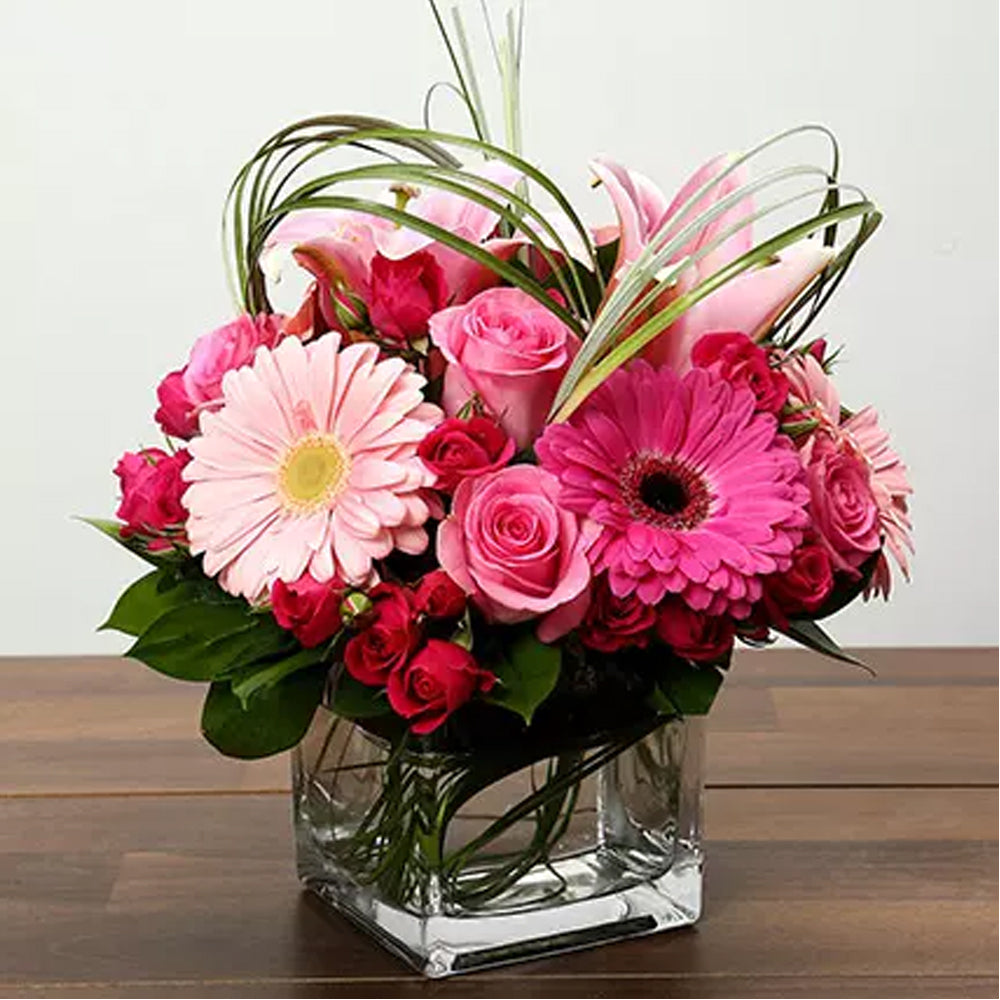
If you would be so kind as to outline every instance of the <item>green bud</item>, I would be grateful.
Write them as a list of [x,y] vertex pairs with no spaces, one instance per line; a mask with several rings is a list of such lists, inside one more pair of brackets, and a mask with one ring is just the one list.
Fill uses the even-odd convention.
[[359,591],[352,591],[345,596],[340,607],[341,618],[345,625],[349,626],[354,624],[356,620],[369,613],[373,607],[373,603],[367,595]]

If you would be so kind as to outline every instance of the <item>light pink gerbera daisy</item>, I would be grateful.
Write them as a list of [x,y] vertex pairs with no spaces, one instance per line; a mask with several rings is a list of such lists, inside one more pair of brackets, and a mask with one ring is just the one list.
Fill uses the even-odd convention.
[[692,370],[682,377],[666,367],[657,370],[640,361],[610,376],[567,423],[549,426],[536,448],[542,464],[562,481],[561,503],[598,523],[603,528],[589,554],[595,574],[607,570],[611,591],[620,598],[635,593],[644,604],[658,604],[667,593],[678,594],[693,610],[744,618],[761,595],[762,576],[786,569],[808,523],[805,509],[809,496],[799,458],[787,438],[779,434],[774,416],[755,412],[755,397],[749,389],[734,387],[708,370]]
[[340,349],[340,337],[332,332],[308,346],[290,337],[273,349],[259,348],[252,365],[227,373],[222,384],[224,404],[217,412],[202,414],[202,434],[189,445],[193,457],[183,475],[191,484],[183,498],[191,516],[186,524],[193,553],[204,553],[204,570],[226,590],[256,602],[267,595],[274,580],[295,581],[307,570],[320,583],[337,576],[351,584],[363,584],[372,576],[373,560],[387,556],[394,548],[414,554],[426,549],[428,508],[420,493],[434,478],[417,456],[417,444],[443,418],[439,408],[423,400],[424,378],[400,358],[379,361],[378,347],[366,342]]

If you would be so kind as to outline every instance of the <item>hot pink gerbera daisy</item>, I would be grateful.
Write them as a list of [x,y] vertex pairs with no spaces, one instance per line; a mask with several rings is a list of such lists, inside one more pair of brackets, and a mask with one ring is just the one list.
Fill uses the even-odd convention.
[[395,548],[413,554],[425,550],[428,508],[420,493],[435,478],[417,457],[417,444],[443,418],[440,410],[423,398],[424,378],[400,358],[379,361],[379,348],[367,342],[340,349],[340,337],[332,332],[305,347],[297,338],[286,339],[274,349],[259,348],[252,365],[227,373],[222,384],[224,404],[218,412],[202,414],[202,435],[190,443],[192,459],[183,476],[191,485],[183,496],[190,515],[187,526],[192,552],[204,554],[204,570],[229,592],[256,601],[267,595],[274,580],[295,581],[307,570],[320,583],[337,576],[350,584],[363,584],[371,577],[373,560],[387,556]]
[[595,574],[607,569],[610,587],[617,597],[635,593],[646,605],[659,603],[667,593],[679,594],[693,610],[744,618],[761,595],[761,577],[788,567],[792,551],[802,539],[808,496],[799,459],[789,440],[778,432],[774,416],[755,412],[755,397],[749,389],[734,387],[708,370],[694,370],[681,377],[666,367],[657,370],[640,361],[610,376],[567,423],[550,426],[536,447],[543,467],[559,476],[562,484],[561,503],[598,523],[603,529],[589,554]]

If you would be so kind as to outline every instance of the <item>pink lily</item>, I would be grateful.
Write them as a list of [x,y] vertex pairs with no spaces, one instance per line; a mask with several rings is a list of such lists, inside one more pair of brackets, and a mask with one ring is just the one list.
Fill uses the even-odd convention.
[[[366,305],[370,302],[370,265],[376,253],[397,261],[421,250],[431,252],[443,270],[451,304],[463,304],[480,291],[500,281],[491,269],[419,232],[361,212],[319,208],[294,213],[283,220],[270,235],[262,255],[262,266],[270,278],[277,279],[290,257],[317,279],[298,314],[291,322],[294,327],[324,323],[323,328],[343,329],[343,311],[356,312],[351,296]],[[494,238],[499,219],[498,213],[460,196],[436,188],[412,197],[405,207],[408,213],[435,224],[475,244],[499,258],[510,257],[525,240]],[[517,182],[521,173],[503,164],[492,161],[476,172],[482,177],[510,188]],[[341,307],[339,316],[332,297],[336,297]]]
[[[777,255],[775,262],[743,273],[691,308],[648,346],[643,355],[654,364],[669,364],[681,373],[689,369],[691,348],[707,332],[742,332],[756,340],[763,336],[780,313],[830,261],[834,251],[811,240],[796,245]],[[619,250],[613,281],[634,262],[658,232],[676,236],[708,208],[732,194],[747,181],[742,165],[728,175],[680,219],[679,212],[684,203],[702,186],[726,168],[729,158],[720,155],[706,163],[693,174],[669,204],[655,184],[643,175],[603,158],[592,163],[591,169],[607,189],[618,217]],[[751,228],[748,223],[682,273],[675,288],[666,293],[657,304],[661,308],[753,247]],[[696,253],[732,226],[753,214],[753,200],[746,196],[698,231],[670,258],[672,263]]]

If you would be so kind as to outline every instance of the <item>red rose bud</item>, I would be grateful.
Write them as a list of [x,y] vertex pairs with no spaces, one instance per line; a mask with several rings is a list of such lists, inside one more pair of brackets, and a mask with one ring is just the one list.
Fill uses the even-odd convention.
[[789,381],[781,371],[771,366],[767,351],[760,347],[744,333],[706,333],[694,345],[691,355],[692,364],[696,367],[712,370],[732,384],[750,389],[756,398],[758,410],[778,414],[786,403],[789,391]]
[[162,380],[157,389],[157,397],[160,404],[153,417],[167,435],[178,438],[189,439],[199,433],[199,424],[194,404],[189,397],[185,388],[182,369],[170,373]]
[[434,487],[444,492],[452,492],[462,479],[495,471],[505,466],[515,454],[516,444],[495,421],[485,416],[473,416],[468,419],[450,418],[441,423],[424,438],[418,447],[418,454],[426,466],[438,476]]
[[827,348],[827,341],[823,338],[819,338],[810,343],[807,349],[807,353],[811,355],[821,364],[823,363]]
[[419,251],[396,261],[377,253],[372,260],[370,276],[371,286],[369,316],[375,331],[385,339],[402,344],[427,336],[429,318],[445,306],[449,294],[443,270],[429,251]]
[[122,498],[115,515],[126,524],[121,533],[126,536],[137,533],[160,535],[169,532],[176,534],[182,532],[188,513],[181,500],[188,484],[181,479],[182,470],[190,460],[190,454],[182,449],[171,455],[161,449],[145,449],[136,453],[125,453],[115,467],[114,472],[120,483]]
[[430,618],[441,619],[456,618],[463,614],[466,608],[466,594],[443,569],[438,569],[426,574],[418,583],[414,591],[413,602],[414,610]]
[[769,605],[773,605],[782,616],[817,612],[833,591],[834,579],[830,555],[824,546],[816,542],[806,542],[792,554],[792,565],[787,571],[768,577],[765,581],[765,588]]
[[405,666],[392,672],[388,679],[387,691],[390,704],[394,711],[411,722],[411,731],[418,735],[424,735],[436,729],[457,709],[467,702],[478,692],[488,692],[497,680],[492,673],[479,667],[471,653],[456,643],[431,638],[426,644]]
[[373,606],[368,615],[366,627],[346,643],[344,655],[345,666],[352,677],[364,684],[372,686],[384,685],[392,672],[403,667],[420,639],[413,612],[405,590],[394,584],[383,583],[375,587],[370,594]]
[[312,648],[332,638],[341,628],[340,605],[344,591],[344,584],[336,579],[322,583],[317,581],[307,572],[293,582],[275,581],[271,593],[272,612],[279,625],[292,632],[304,647]]
[[611,653],[628,646],[636,646],[644,648],[647,644],[657,618],[655,609],[642,603],[635,594],[622,598],[615,596],[608,587],[606,574],[596,583],[586,617],[580,629],[580,639],[586,647],[605,653]]
[[672,648],[677,655],[691,660],[710,662],[721,659],[733,648],[735,628],[732,621],[726,616],[710,616],[692,609],[680,599],[670,599],[659,607],[656,625],[656,631],[660,639]]

